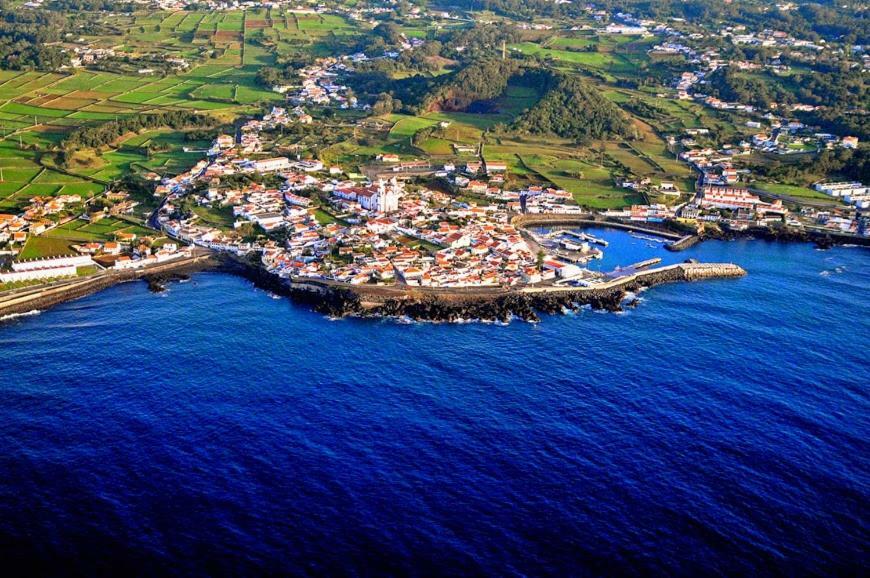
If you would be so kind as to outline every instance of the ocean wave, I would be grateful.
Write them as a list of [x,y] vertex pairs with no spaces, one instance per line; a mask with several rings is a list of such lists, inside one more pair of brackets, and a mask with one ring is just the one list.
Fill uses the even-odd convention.
[[834,274],[840,275],[846,272],[847,270],[845,266],[837,266],[832,269],[826,269],[819,272],[819,276],[828,277]]
[[23,317],[33,316],[41,313],[43,311],[36,309],[25,312],[19,313],[14,313],[0,316],[0,322],[7,321]]

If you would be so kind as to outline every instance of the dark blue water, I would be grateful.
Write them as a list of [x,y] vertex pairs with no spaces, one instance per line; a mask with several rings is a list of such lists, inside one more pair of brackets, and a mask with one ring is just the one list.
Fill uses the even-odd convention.
[[644,293],[639,307],[622,315],[592,312],[546,318],[540,323],[442,325],[329,319],[262,292],[237,277],[205,272],[161,295],[149,294],[144,283],[127,284],[0,326],[0,559],[50,573],[294,574],[635,575],[862,575],[866,570],[868,479],[868,347],[870,343],[870,253],[861,249],[814,250],[811,246],[762,243],[706,243],[678,256],[622,233],[606,232],[612,241],[607,258],[629,263],[657,255],[672,261],[689,257],[741,263],[750,273],[742,280],[660,286]]

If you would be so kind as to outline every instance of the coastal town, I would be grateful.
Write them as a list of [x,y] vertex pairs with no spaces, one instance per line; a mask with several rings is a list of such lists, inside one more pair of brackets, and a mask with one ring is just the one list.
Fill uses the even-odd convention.
[[[271,101],[223,123],[220,133],[187,126],[197,145],[171,149],[185,154],[185,169],[138,171],[139,191],[119,182],[107,183],[102,192],[35,195],[0,217],[0,285],[12,289],[114,271],[141,271],[173,261],[186,262],[198,248],[256,264],[282,281],[309,279],[350,286],[458,288],[585,287],[608,283],[617,273],[600,272],[593,264],[608,251],[595,237],[526,226],[532,222],[610,223],[658,236],[675,250],[701,239],[752,235],[846,243],[869,238],[870,188],[863,182],[844,178],[816,180],[811,189],[780,185],[767,173],[769,164],[824,155],[846,157],[867,147],[857,135],[821,129],[802,116],[825,110],[816,97],[780,92],[748,100],[727,84],[730,74],[789,76],[799,67],[847,58],[852,69],[866,71],[869,59],[862,46],[807,40],[779,30],[731,24],[707,31],[680,18],[656,19],[586,5],[580,12],[584,23],[568,26],[550,20],[523,22],[493,47],[487,67],[516,56],[512,77],[520,79],[541,64],[525,52],[545,34],[559,34],[560,45],[582,55],[589,47],[641,43],[647,59],[684,70],[658,88],[657,100],[701,107],[715,116],[655,134],[655,147],[638,141],[638,130],[664,110],[633,95],[625,109],[641,116],[614,141],[593,146],[588,136],[578,137],[586,152],[568,157],[548,157],[574,144],[565,139],[540,147],[545,153],[524,154],[519,136],[514,149],[503,146],[506,128],[488,122],[478,131],[471,108],[451,110],[462,98],[428,102],[429,110],[414,118],[391,93],[366,93],[359,78],[408,66],[452,66],[480,47],[473,34],[489,35],[502,25],[476,13],[409,6],[402,15],[405,28],[384,24],[392,18],[391,8],[375,4],[298,6],[276,1],[265,8],[268,19],[249,20],[248,13],[265,9],[253,2],[206,2],[219,19],[242,17],[243,31],[261,29],[280,9],[284,23],[349,22],[362,27],[376,40],[348,44],[347,52],[297,60],[287,70],[257,75]],[[66,74],[124,64],[113,73],[174,75],[197,69],[196,57],[125,51],[68,33],[60,45],[69,62],[58,68]],[[458,27],[462,43],[455,47],[412,30],[412,24]],[[607,174],[591,187],[611,195],[601,204],[584,190],[588,174]],[[162,10],[193,11],[203,3],[159,1]],[[338,131],[350,132],[352,144],[324,142]],[[505,93],[527,94],[509,81]],[[556,45],[544,40],[542,50],[556,52]],[[145,155],[165,152],[151,143]],[[403,124],[416,127],[405,135],[398,129]],[[40,11],[42,3],[30,2],[26,8]],[[370,151],[348,157],[345,149]]]
[[[170,236],[192,244],[244,256],[255,252],[267,270],[283,278],[317,278],[352,284],[395,284],[440,287],[508,286],[552,282],[557,278],[590,277],[589,271],[575,266],[594,253],[587,242],[569,245],[573,250],[559,256],[546,253],[529,235],[512,224],[512,217],[524,214],[587,215],[563,189],[537,187],[511,192],[500,187],[507,165],[497,162],[470,162],[458,167],[450,163],[433,169],[445,186],[442,191],[406,182],[403,171],[420,161],[400,162],[398,158],[381,158],[382,169],[395,175],[388,179],[349,181],[343,168],[311,160],[294,160],[287,157],[252,158],[242,153],[263,150],[259,131],[292,122],[304,122],[308,115],[299,108],[291,111],[276,107],[261,120],[250,120],[241,127],[239,144],[226,134],[216,138],[208,159],[198,163],[188,172],[162,181],[154,191],[164,199],[157,219]],[[792,215],[780,200],[764,201],[739,183],[739,176],[725,158],[685,155],[700,173],[698,191],[690,201],[676,205],[634,205],[624,210],[604,211],[603,216],[628,223],[657,225],[676,220],[701,230],[708,223],[720,223],[735,231],[772,225],[860,234],[866,232],[864,220],[814,212]],[[196,205],[217,209],[230,208],[234,219],[231,230],[200,224],[197,216],[178,209],[192,194]],[[254,183],[242,188],[226,187],[221,178],[238,174],[274,175],[282,181],[275,189]],[[827,185],[832,194],[860,206],[869,198],[866,187],[854,183],[847,186]],[[251,226],[266,233],[281,232],[285,241],[249,239]],[[478,196],[479,203],[459,202],[452,190]]]

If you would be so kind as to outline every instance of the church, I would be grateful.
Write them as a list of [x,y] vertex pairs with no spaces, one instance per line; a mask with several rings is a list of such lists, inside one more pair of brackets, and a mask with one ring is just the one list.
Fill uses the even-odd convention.
[[369,187],[361,191],[357,192],[357,200],[362,208],[366,210],[382,214],[386,214],[398,210],[398,205],[401,194],[401,187],[394,177],[387,184],[383,179],[379,180],[375,187]]

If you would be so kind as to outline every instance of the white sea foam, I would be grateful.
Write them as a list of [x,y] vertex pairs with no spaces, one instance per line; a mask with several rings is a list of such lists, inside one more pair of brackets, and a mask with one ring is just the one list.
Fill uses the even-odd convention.
[[35,309],[26,312],[9,314],[0,316],[0,322],[6,321],[22,317],[34,316],[39,314],[43,311]]

